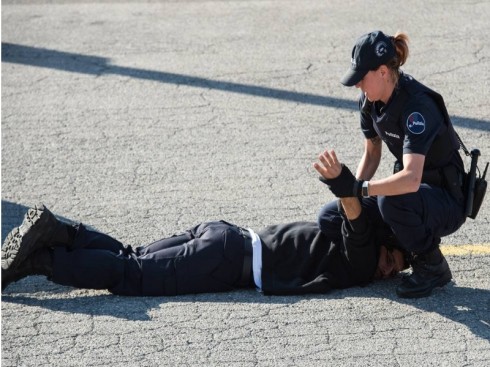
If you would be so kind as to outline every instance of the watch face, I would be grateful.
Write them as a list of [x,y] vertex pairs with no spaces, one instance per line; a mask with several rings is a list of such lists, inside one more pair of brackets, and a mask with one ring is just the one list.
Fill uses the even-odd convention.
[[368,191],[368,183],[369,183],[368,181],[364,181],[363,183],[362,190],[362,196],[366,197],[369,196]]

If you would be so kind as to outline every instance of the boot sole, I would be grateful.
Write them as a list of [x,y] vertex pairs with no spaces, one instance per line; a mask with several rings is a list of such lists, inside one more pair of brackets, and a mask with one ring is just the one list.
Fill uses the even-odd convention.
[[13,229],[8,235],[2,248],[1,267],[4,271],[9,270],[9,271],[14,270],[35,250],[42,247],[44,245],[38,240],[45,234],[41,231],[32,230],[38,227],[47,224],[50,218],[50,212],[42,205],[29,209],[25,216],[23,223],[18,227]]

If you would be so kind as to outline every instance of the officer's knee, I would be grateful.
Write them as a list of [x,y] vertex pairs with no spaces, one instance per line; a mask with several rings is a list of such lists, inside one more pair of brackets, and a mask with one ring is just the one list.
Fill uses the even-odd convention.
[[337,237],[341,237],[341,232],[342,218],[338,209],[337,200],[327,203],[319,212],[317,220],[317,224],[322,232],[329,236]]
[[387,196],[378,196],[378,200],[377,201],[379,210],[384,220],[387,217],[389,217],[393,207],[393,200],[389,199],[393,197]]
[[409,198],[405,195],[398,196],[378,196],[378,207],[382,217],[385,222],[389,223],[391,219],[395,218],[399,218],[404,215],[403,213],[409,206]]
[[421,205],[420,200],[416,193],[411,193],[407,194],[394,196],[378,196],[377,203],[378,201],[378,207],[382,217],[385,222],[390,222],[390,219],[396,218],[400,219],[404,217],[408,213],[417,212],[417,206]]

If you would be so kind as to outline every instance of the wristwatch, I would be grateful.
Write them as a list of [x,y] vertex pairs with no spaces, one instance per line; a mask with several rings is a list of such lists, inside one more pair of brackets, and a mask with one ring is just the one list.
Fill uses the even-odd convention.
[[368,197],[369,195],[368,189],[369,185],[369,181],[364,181],[362,185],[362,196],[364,197]]

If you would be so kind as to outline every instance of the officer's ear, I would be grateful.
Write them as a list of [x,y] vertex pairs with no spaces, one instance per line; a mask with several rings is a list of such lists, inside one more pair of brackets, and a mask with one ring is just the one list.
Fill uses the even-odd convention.
[[385,65],[381,65],[377,70],[383,78],[386,78],[389,74],[389,70],[387,66]]

